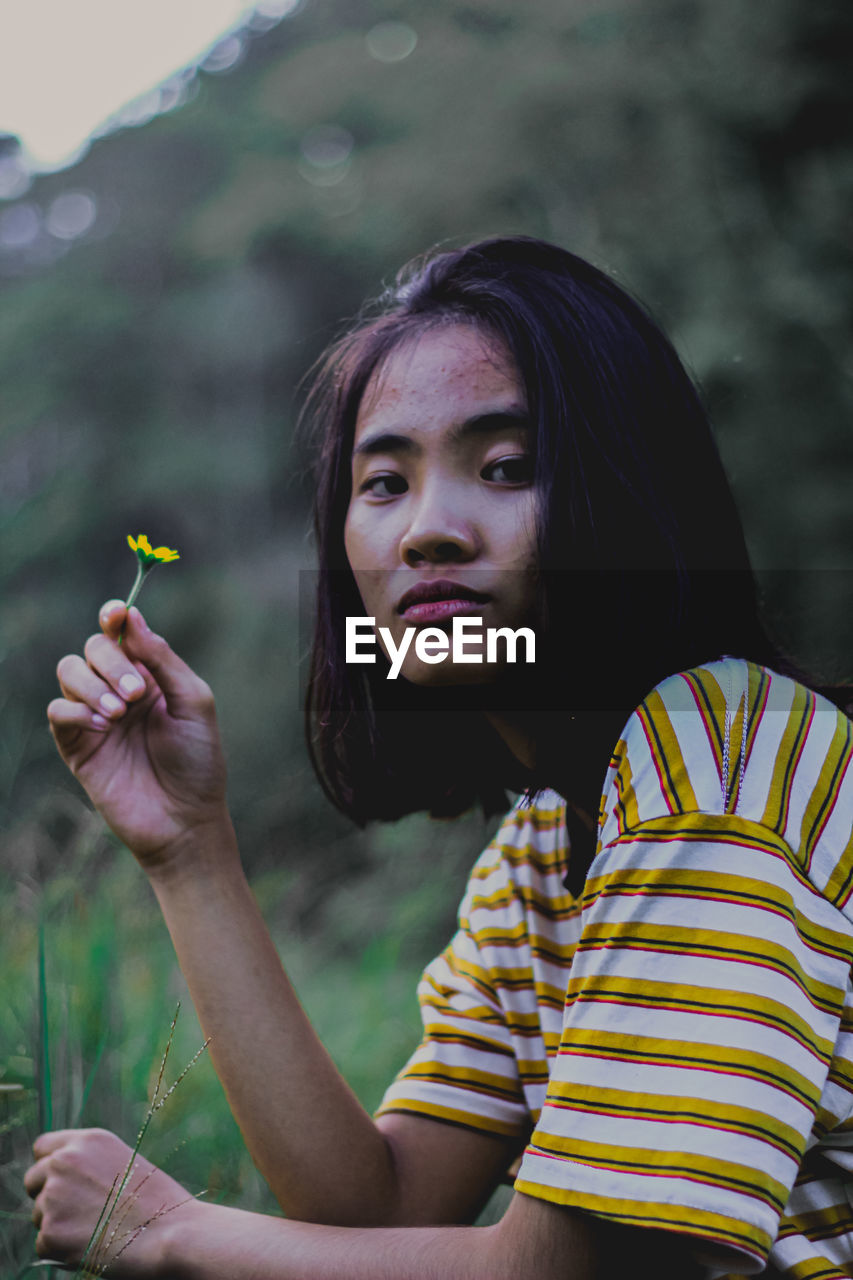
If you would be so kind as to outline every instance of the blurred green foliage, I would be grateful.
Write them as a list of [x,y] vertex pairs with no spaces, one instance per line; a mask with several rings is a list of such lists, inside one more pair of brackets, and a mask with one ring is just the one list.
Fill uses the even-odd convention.
[[[477,818],[449,828],[414,819],[394,830],[353,833],[324,802],[305,762],[299,701],[299,570],[311,565],[306,457],[294,440],[299,381],[330,337],[409,257],[432,244],[512,231],[544,236],[591,258],[645,300],[672,335],[707,396],[755,555],[788,639],[805,663],[853,675],[851,433],[853,10],[839,0],[738,1],[442,0],[308,0],[276,28],[242,33],[242,59],[226,74],[203,70],[182,80],[183,106],[98,140],[74,168],[43,176],[0,208],[0,823],[3,840],[0,955],[23,1011],[35,918],[18,901],[42,893],[80,919],[64,925],[53,961],[97,1002],[76,1010],[79,1063],[93,1058],[102,1024],[119,1038],[102,1059],[113,1082],[91,1096],[115,1098],[90,1120],[134,1128],[124,1107],[142,1100],[171,1015],[161,995],[178,983],[160,925],[140,906],[139,943],[127,917],[139,880],[91,824],[54,752],[44,719],[60,654],[80,650],[103,600],[128,592],[135,568],[124,535],[141,531],[181,551],[181,563],[146,586],[146,616],[215,687],[230,765],[232,807],[246,862],[284,949],[306,981],[365,1100],[373,1102],[417,1030],[410,978],[448,934],[467,867],[488,832]],[[32,1047],[25,1010],[0,1040],[0,1078],[30,1081]],[[372,1029],[387,1006],[389,1058],[369,1064]],[[330,998],[346,982],[360,1021],[340,1025]],[[67,197],[83,195],[94,218],[83,232],[69,224]],[[92,844],[77,880],[72,873],[81,839]],[[121,952],[112,949],[116,914],[121,913]],[[223,1162],[198,1139],[209,1169]],[[240,1177],[210,1175],[233,1191]]]

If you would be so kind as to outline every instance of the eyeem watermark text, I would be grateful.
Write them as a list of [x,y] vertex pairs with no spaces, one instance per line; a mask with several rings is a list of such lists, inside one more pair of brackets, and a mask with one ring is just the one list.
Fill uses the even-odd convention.
[[[485,629],[485,655],[483,649],[483,623],[481,618],[468,616],[453,616],[451,636],[440,627],[407,627],[403,633],[400,645],[396,646],[390,628],[379,627],[378,632],[391,663],[387,678],[396,680],[414,639],[414,652],[419,660],[428,664],[437,664],[452,656],[453,663],[496,663],[498,659],[498,640],[503,641],[507,663],[516,663],[519,640],[524,641],[524,662],[535,662],[535,633],[529,628],[490,627]],[[376,630],[374,617],[346,617],[345,662],[350,663],[376,663]]]

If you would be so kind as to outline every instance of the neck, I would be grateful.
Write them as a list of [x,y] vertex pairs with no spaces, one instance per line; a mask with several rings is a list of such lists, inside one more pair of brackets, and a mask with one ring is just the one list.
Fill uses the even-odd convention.
[[[553,743],[566,742],[565,717],[556,713],[509,714],[502,711],[488,711],[485,716],[529,777],[544,778],[549,786],[563,796],[589,830],[595,830],[595,822],[589,807],[590,802],[587,788],[572,766],[570,758],[572,751],[558,752],[553,749]],[[544,747],[545,742],[552,745],[550,751]],[[575,802],[582,796],[580,803]]]

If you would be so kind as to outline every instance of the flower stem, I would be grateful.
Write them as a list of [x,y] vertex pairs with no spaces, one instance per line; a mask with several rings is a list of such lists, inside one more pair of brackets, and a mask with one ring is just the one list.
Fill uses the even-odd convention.
[[[145,565],[140,560],[137,569],[137,575],[125,604],[128,610],[136,599],[150,567]],[[124,623],[118,639],[118,645],[121,646],[124,633]]]

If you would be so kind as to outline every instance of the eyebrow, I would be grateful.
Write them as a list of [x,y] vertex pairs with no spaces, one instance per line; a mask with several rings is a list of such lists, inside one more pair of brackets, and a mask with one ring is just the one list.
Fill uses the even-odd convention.
[[[530,424],[529,416],[526,409],[513,407],[508,409],[476,415],[452,427],[448,433],[449,443],[454,444],[472,437],[498,434],[509,430],[520,431],[528,429]],[[366,437],[353,449],[352,457],[392,453],[418,453],[421,447],[411,436],[392,431],[380,431]]]

